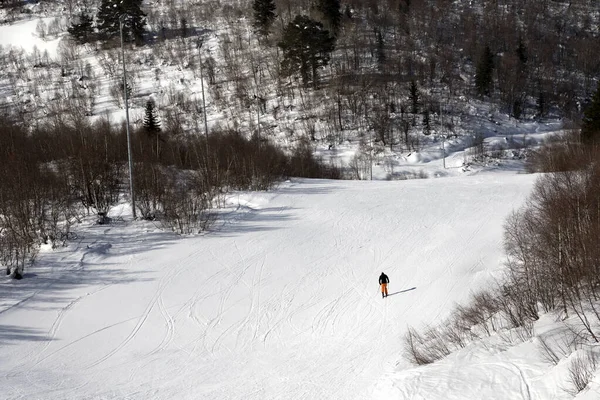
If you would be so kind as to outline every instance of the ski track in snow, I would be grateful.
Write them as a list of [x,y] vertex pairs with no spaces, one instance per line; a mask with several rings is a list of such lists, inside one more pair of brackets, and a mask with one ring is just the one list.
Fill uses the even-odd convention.
[[[0,345],[0,359],[15,345],[26,355],[0,367],[0,389],[12,400],[40,396],[46,399],[87,398],[170,399],[174,398],[247,399],[371,399],[378,378],[393,371],[402,351],[402,336],[407,327],[438,320],[449,312],[454,302],[464,300],[480,270],[499,268],[489,260],[499,260],[502,218],[521,204],[533,181],[532,177],[487,178],[470,178],[386,183],[306,181],[284,185],[273,194],[247,194],[257,205],[245,206],[242,214],[209,235],[169,242],[147,249],[134,226],[112,227],[104,233],[113,258],[95,260],[95,269],[105,261],[130,272],[143,271],[150,279],[129,283],[105,282],[64,293],[56,315],[41,327],[48,338],[40,342],[21,340],[7,346]],[[498,380],[518,378],[518,390],[524,400],[537,397],[518,364],[500,363],[489,366]],[[27,297],[0,315],[0,324],[28,326]],[[100,312],[103,323],[78,330],[76,322],[90,308]],[[424,382],[415,372],[395,396],[410,398]],[[133,255],[108,242],[130,234],[140,250]],[[390,297],[382,299],[376,279],[383,269],[391,278]],[[85,266],[91,254],[84,251],[79,266]],[[65,366],[49,373],[57,365]]]

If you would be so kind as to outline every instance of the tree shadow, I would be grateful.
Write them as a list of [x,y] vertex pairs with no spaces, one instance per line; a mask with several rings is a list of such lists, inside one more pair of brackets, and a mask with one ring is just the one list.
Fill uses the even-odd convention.
[[217,224],[214,225],[207,230],[208,237],[225,237],[241,235],[251,232],[270,231],[281,229],[272,222],[283,221],[289,221],[295,219],[289,211],[294,209],[290,207],[283,207],[252,208],[245,206],[240,206],[235,211],[227,213],[219,213],[215,214]]
[[327,194],[333,192],[338,192],[345,189],[345,188],[331,183],[331,181],[320,179],[305,179],[303,178],[297,181],[294,181],[294,185],[286,187],[277,188],[279,193],[286,194],[314,195],[323,194]]
[[388,294],[388,297],[391,296],[398,294],[399,294],[411,291],[416,290],[416,287],[414,287],[407,289],[403,290]]
[[0,344],[10,344],[14,342],[23,341],[45,341],[50,340],[47,335],[47,333],[37,329],[19,326],[9,325],[0,325]]

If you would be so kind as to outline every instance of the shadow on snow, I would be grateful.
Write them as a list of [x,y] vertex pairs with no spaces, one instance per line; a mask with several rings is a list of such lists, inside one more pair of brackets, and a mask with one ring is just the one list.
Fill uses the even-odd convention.
[[388,294],[388,297],[391,296],[398,294],[399,294],[411,291],[416,290],[416,287],[414,287],[407,289],[403,290]]
[[10,325],[0,325],[0,344],[11,344],[11,342],[26,341],[48,341],[47,333],[40,330],[35,329],[26,327]]

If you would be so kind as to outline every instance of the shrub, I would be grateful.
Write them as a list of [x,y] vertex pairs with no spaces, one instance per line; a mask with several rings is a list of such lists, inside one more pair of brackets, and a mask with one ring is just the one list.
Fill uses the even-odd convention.
[[569,365],[569,381],[572,385],[570,389],[566,389],[568,393],[575,396],[586,388],[589,383],[594,377],[596,371],[597,371],[600,359],[597,353],[593,352],[593,350],[586,350],[588,351],[578,352],[573,356]]

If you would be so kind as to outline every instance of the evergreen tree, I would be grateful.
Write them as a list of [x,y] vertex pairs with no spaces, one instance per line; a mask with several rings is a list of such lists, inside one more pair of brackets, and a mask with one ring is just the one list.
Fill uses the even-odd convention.
[[273,0],[254,0],[253,4],[254,18],[254,26],[258,34],[264,37],[268,36],[271,27],[276,17],[275,12],[276,6]]
[[581,139],[584,144],[600,144],[600,80],[596,91],[589,106],[585,109],[581,132]]
[[523,41],[521,37],[519,37],[519,41],[518,46],[516,50],[517,56],[521,62],[522,64],[526,64],[528,59],[527,52],[527,50]]
[[383,39],[381,33],[382,32],[378,29],[377,28],[376,34],[377,40],[376,57],[379,70],[383,70],[385,65],[386,60],[386,56],[385,52]]
[[317,0],[316,9],[322,14],[324,19],[327,23],[334,35],[337,35],[340,26],[341,20],[342,15],[340,9],[341,7],[340,0]]
[[148,134],[152,136],[156,134],[161,131],[160,124],[157,114],[156,106],[154,100],[148,100],[146,104],[145,111],[145,115],[143,125],[144,129]]
[[491,51],[488,45],[486,45],[482,53],[476,69],[476,74],[475,81],[478,95],[489,95],[491,91],[493,75],[494,63],[494,56]]
[[102,0],[97,15],[97,27],[100,34],[107,40],[113,38],[118,38],[120,34],[120,19],[123,15],[123,35],[125,41],[133,41],[142,42],[146,24],[145,15],[141,9],[142,0]]
[[187,37],[189,32],[188,27],[188,23],[187,18],[183,17],[180,20],[181,32],[181,36],[185,38]]
[[289,75],[299,72],[306,87],[310,81],[316,87],[318,83],[318,68],[328,65],[330,54],[333,50],[335,46],[335,39],[330,36],[328,31],[324,29],[322,24],[305,16],[297,15],[293,21],[288,24],[284,31],[282,41],[277,45],[282,49],[283,53],[282,70]]
[[537,111],[538,109],[537,116],[538,118],[542,118],[546,115],[547,109],[546,100],[546,96],[543,91],[540,91],[537,98]]
[[400,0],[398,4],[401,13],[406,15],[409,14],[410,10],[410,6],[411,4],[410,0]]
[[516,119],[520,119],[521,116],[523,111],[523,103],[521,99],[516,99],[513,101],[511,115]]
[[409,90],[409,99],[411,103],[411,112],[416,115],[419,111],[420,100],[420,96],[418,88],[415,80],[411,80],[411,82]]
[[426,107],[423,112],[423,132],[426,136],[431,134],[431,126],[430,115],[429,111]]
[[93,33],[93,18],[85,13],[81,12],[78,19],[78,22],[73,24],[67,29],[69,34],[79,43],[86,43],[90,40]]
[[344,14],[346,19],[350,20],[351,18],[352,20],[352,12],[350,6],[347,4],[346,3]]

